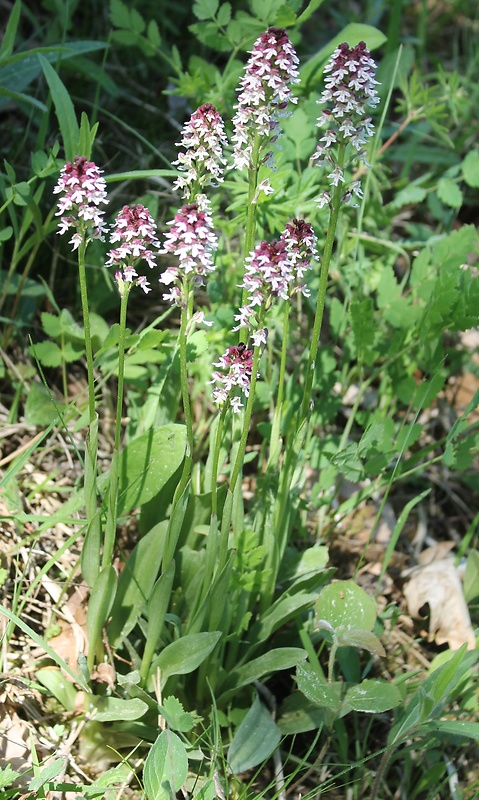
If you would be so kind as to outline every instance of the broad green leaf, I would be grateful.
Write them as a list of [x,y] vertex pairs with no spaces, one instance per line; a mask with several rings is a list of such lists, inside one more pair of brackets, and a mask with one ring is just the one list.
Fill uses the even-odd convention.
[[436,192],[439,198],[446,206],[453,208],[460,208],[463,203],[463,195],[458,185],[453,180],[446,179],[439,181]]
[[284,647],[271,650],[255,659],[232,671],[228,676],[226,682],[220,687],[224,693],[220,696],[223,701],[229,690],[236,690],[257,680],[270,673],[289,669],[297,665],[302,661],[306,660],[307,656],[306,651],[300,648],[292,647]]
[[257,645],[269,638],[272,633],[299,613],[312,605],[317,597],[317,593],[301,593],[290,595],[286,594],[280,597],[271,607],[255,624],[250,631],[249,639],[253,644],[250,650],[254,650]]
[[163,629],[164,622],[170,600],[173,581],[175,573],[175,561],[171,560],[166,570],[157,581],[148,600],[148,619],[146,631],[145,644],[140,670],[140,674],[143,684],[147,681],[150,665]]
[[53,368],[59,367],[62,363],[62,351],[58,345],[54,342],[46,341],[45,341],[29,346],[29,353],[39,361],[44,367]]
[[89,645],[88,660],[88,666],[91,671],[95,658],[96,648],[101,638],[102,630],[108,619],[115,597],[117,582],[117,577],[113,566],[110,564],[103,568],[100,572],[94,583],[92,588],[88,605],[87,620],[87,632]]
[[94,709],[94,719],[99,722],[126,721],[133,721],[141,718],[148,710],[148,705],[143,701],[138,698],[126,699],[104,696],[105,697],[89,696],[89,703],[92,710]]
[[207,20],[213,18],[218,10],[219,4],[219,0],[197,0],[193,5],[193,12],[197,19],[203,20]]
[[479,188],[479,152],[476,150],[471,150],[466,155],[461,165],[463,177],[468,186],[475,188]]
[[147,605],[161,565],[166,534],[169,522],[165,520],[157,524],[144,536],[140,539],[131,552],[119,577],[117,592],[112,610],[111,621],[108,628],[108,637],[113,647],[118,646],[123,636],[127,636],[138,621],[141,608]]
[[343,631],[337,631],[337,638],[339,646],[350,646],[364,649],[374,654],[384,657],[386,653],[379,639],[371,632],[367,630],[347,629]]
[[222,631],[212,631],[186,635],[166,646],[154,660],[151,669],[152,673],[159,669],[161,676],[161,686],[163,687],[169,677],[173,675],[187,674],[195,670],[205,660],[215,647],[222,635]]
[[29,792],[38,792],[44,785],[50,781],[52,781],[61,773],[65,766],[65,758],[57,758],[45,767],[40,768],[40,773],[31,780],[28,785]]
[[63,83],[55,70],[47,60],[40,53],[38,57],[50,90],[63,141],[65,157],[68,161],[72,161],[77,152],[80,135],[79,128],[73,104],[69,94]]
[[119,493],[118,508],[119,514],[124,514],[152,499],[159,492],[180,466],[184,456],[186,443],[186,427],[178,424],[168,424],[149,432],[133,440],[125,447],[120,456],[119,473]]
[[297,682],[298,688],[310,702],[319,707],[327,708],[335,712],[339,711],[341,704],[341,694],[343,685],[337,682],[331,683],[325,682],[323,677],[309,664],[303,664],[298,666],[297,671]]
[[476,550],[471,550],[468,555],[467,558],[464,580],[464,594],[467,602],[470,602],[479,596],[479,552]]
[[49,391],[43,384],[33,383],[27,396],[25,407],[25,422],[30,425],[47,426],[53,422],[58,418],[58,413],[52,401]]
[[47,688],[51,695],[55,697],[63,706],[66,710],[71,712],[75,710],[75,703],[77,691],[72,683],[67,679],[59,668],[53,667],[47,667],[36,670],[34,678]]
[[128,29],[130,22],[130,12],[128,6],[121,0],[110,0],[109,12],[112,24],[120,28]]
[[237,774],[244,772],[257,766],[266,760],[279,745],[281,738],[281,732],[273,720],[271,713],[264,706],[256,694],[252,706],[236,731],[227,754],[228,766],[232,773]]
[[434,732],[454,737],[458,736],[472,739],[477,742],[479,741],[479,722],[473,722],[457,720],[440,720],[433,723],[429,726],[427,728]]
[[317,619],[327,621],[334,629],[342,626],[351,630],[372,630],[376,620],[377,613],[375,600],[351,580],[346,581],[335,581],[322,589],[316,602],[315,611]]
[[146,759],[143,772],[143,779],[147,800],[173,800],[179,793],[188,776],[188,760],[186,750],[180,738],[171,731],[165,730],[158,737],[152,746]]
[[402,697],[398,687],[389,682],[381,680],[371,680],[367,679],[347,690],[344,702],[354,710],[366,713],[381,713],[396,707],[401,703]]
[[280,714],[277,724],[283,735],[291,735],[321,729],[324,723],[327,710],[312,704],[308,698],[297,690],[291,694],[287,696],[281,705]]

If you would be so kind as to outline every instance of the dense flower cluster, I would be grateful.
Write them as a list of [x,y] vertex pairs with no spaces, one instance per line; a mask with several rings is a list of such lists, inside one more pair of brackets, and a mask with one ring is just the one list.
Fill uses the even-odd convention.
[[251,166],[253,145],[257,136],[272,142],[277,138],[280,116],[287,116],[287,107],[289,102],[296,103],[297,99],[292,94],[290,86],[299,82],[297,65],[299,60],[285,30],[271,27],[256,40],[240,84],[236,115],[233,118],[234,165],[239,171]]
[[134,206],[124,206],[117,216],[110,237],[111,244],[120,243],[117,247],[110,249],[106,266],[118,266],[115,276],[121,295],[123,295],[127,285],[134,283],[142,288],[145,293],[151,291],[146,276],[138,274],[136,268],[140,260],[144,260],[150,268],[156,266],[156,255],[151,248],[159,249],[160,243],[157,238],[156,225],[147,208],[139,204]]
[[[212,399],[219,406],[223,405],[230,397],[231,393],[236,387],[240,388],[244,395],[248,397],[251,380],[253,360],[253,350],[248,348],[243,342],[236,346],[230,346],[213,366],[221,368],[225,372],[215,371],[213,375],[213,379],[210,383],[216,384],[212,392]],[[238,413],[243,406],[240,396],[233,396],[230,401],[233,412]]]
[[191,115],[190,119],[184,126],[182,132],[182,139],[179,146],[184,148],[184,152],[180,152],[177,160],[173,162],[183,174],[175,181],[174,188],[183,191],[183,196],[188,197],[194,190],[198,191],[207,184],[216,184],[223,181],[223,168],[226,162],[223,156],[223,148],[227,143],[223,120],[214,106],[208,103],[201,106]]
[[62,234],[71,228],[74,232],[69,242],[73,246],[73,250],[77,249],[86,236],[103,240],[107,227],[103,218],[105,212],[98,207],[102,204],[107,204],[106,182],[101,176],[101,170],[84,156],[76,156],[73,162],[67,162],[61,170],[60,177],[53,191],[55,194],[64,193],[58,202],[58,209],[55,215],[61,217],[57,233]]
[[188,282],[195,287],[203,285],[205,276],[215,269],[211,253],[217,248],[217,238],[213,230],[213,224],[207,198],[203,195],[199,195],[196,202],[182,207],[168,224],[172,227],[166,235],[166,242],[161,252],[174,254],[179,260],[178,266],[172,266],[167,268],[160,277],[160,282],[171,287],[168,293],[163,294],[163,299],[175,305],[185,307],[187,302],[184,279],[188,277]]
[[[380,100],[375,87],[378,83],[375,79],[376,66],[364,41],[352,48],[344,42],[337,48],[325,68],[327,75],[324,92],[318,102],[322,104],[329,104],[333,107],[324,109],[318,120],[318,126],[326,129],[313,156],[320,165],[330,169],[328,176],[333,187],[344,183],[344,169],[336,162],[334,152],[330,149],[339,144],[345,145],[350,144],[356,152],[356,160],[365,161],[364,147],[373,135],[374,129],[371,118],[366,116],[367,107],[375,108]],[[361,197],[362,193],[359,181],[354,181],[349,185],[346,200],[354,194]],[[325,192],[319,200],[320,208],[330,202],[330,193]]]
[[266,310],[271,304],[272,298],[279,297],[284,300],[290,300],[295,291],[299,291],[305,296],[309,296],[309,289],[301,282],[311,265],[311,259],[316,256],[315,237],[311,226],[302,220],[295,220],[286,227],[279,240],[270,242],[262,241],[247,259],[244,278],[241,286],[247,291],[247,303],[239,309],[239,313],[234,317],[238,324],[234,330],[238,330],[244,327],[254,329],[257,318],[257,309]]

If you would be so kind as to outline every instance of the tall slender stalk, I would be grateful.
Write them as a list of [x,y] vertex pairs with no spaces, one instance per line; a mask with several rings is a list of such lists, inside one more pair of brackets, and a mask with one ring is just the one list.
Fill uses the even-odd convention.
[[91,337],[89,310],[88,293],[86,275],[85,258],[87,243],[86,237],[84,235],[78,248],[78,262],[80,291],[84,329],[85,341],[85,349],[87,365],[88,386],[89,396],[89,420],[90,424],[95,420],[95,394],[93,364],[93,355]]

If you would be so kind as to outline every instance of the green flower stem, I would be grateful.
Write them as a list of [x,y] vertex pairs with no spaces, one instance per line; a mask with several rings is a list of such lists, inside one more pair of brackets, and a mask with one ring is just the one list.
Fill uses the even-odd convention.
[[212,515],[217,515],[218,511],[218,483],[219,459],[225,419],[227,408],[226,403],[221,410],[218,422],[214,445],[212,470],[211,487],[212,494],[211,499],[211,511]]
[[91,425],[95,418],[95,392],[93,368],[93,355],[91,338],[89,312],[87,282],[86,278],[85,259],[85,255],[87,243],[85,236],[78,249],[78,259],[80,290],[84,328],[85,342],[89,396],[89,421]]
[[259,358],[261,347],[255,346],[253,350],[253,359],[249,394],[244,415],[243,426],[239,447],[230,481],[230,491],[234,493],[235,486],[242,469],[246,446],[253,408]]
[[102,558],[102,569],[111,564],[116,534],[118,507],[118,483],[119,477],[118,472],[121,437],[121,425],[123,406],[126,325],[128,300],[132,284],[125,284],[124,291],[121,296],[118,349],[118,373],[117,400],[114,447],[110,473],[110,482],[108,496],[108,511],[105,529],[105,535]]
[[[246,213],[244,251],[245,259],[254,248],[256,230],[257,204],[254,200],[257,188],[259,167],[258,163],[261,143],[261,139],[256,134],[252,150],[251,165],[248,172],[248,196]],[[240,341],[246,341],[247,337],[247,328],[242,328],[239,334]],[[243,288],[242,305],[244,306],[247,301],[247,289]]]
[[[341,196],[344,190],[343,185],[339,185],[334,188],[332,197],[330,217],[321,265],[320,280],[315,316],[311,338],[311,343],[306,370],[306,377],[299,421],[297,431],[308,414],[311,398],[315,366],[318,350],[323,318],[327,285],[329,271],[337,224],[341,207]],[[343,169],[346,145],[339,145],[337,164]]]
[[188,384],[187,361],[187,328],[189,317],[187,309],[182,309],[181,314],[181,321],[179,337],[180,361],[180,375],[182,398],[186,429],[186,451],[181,478],[175,494],[174,505],[182,495],[188,483],[190,477],[193,458],[194,438]]
[[244,415],[242,431],[240,440],[230,480],[230,484],[223,512],[220,539],[220,545],[219,570],[223,567],[226,559],[228,538],[233,510],[233,504],[235,488],[242,469],[251,419],[253,407],[258,365],[260,354],[260,347],[254,347],[251,379],[248,399]]

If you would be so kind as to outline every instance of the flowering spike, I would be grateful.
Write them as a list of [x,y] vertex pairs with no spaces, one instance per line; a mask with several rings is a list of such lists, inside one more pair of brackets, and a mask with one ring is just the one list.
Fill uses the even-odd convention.
[[[364,41],[352,48],[346,42],[338,46],[324,70],[327,75],[324,92],[318,102],[322,104],[331,104],[333,108],[325,108],[318,120],[318,127],[327,128],[320,140],[313,158],[321,165],[329,169],[328,177],[332,186],[336,187],[345,182],[344,168],[337,163],[331,149],[338,145],[351,145],[355,153],[355,158],[366,163],[364,147],[375,131],[370,117],[366,116],[366,107],[375,108],[380,100],[375,87],[378,83],[375,79],[376,66]],[[358,181],[349,185],[349,190],[343,197],[343,201],[349,201],[353,195],[362,196]],[[317,202],[320,208],[330,202],[329,194],[324,192]]]
[[188,300],[185,289],[185,277],[195,287],[204,285],[204,277],[215,269],[211,254],[217,247],[217,238],[213,230],[213,226],[208,199],[203,195],[199,195],[196,202],[182,207],[168,224],[172,227],[166,235],[166,241],[164,247],[160,252],[164,254],[171,253],[178,257],[178,266],[168,267],[159,278],[160,282],[172,287],[168,293],[163,294],[163,299],[173,304],[186,308]]
[[206,103],[198,108],[191,116],[189,121],[182,128],[182,139],[179,146],[184,148],[185,152],[180,152],[177,160],[173,162],[183,174],[174,182],[174,189],[183,190],[183,197],[191,196],[208,184],[214,185],[223,181],[223,168],[226,162],[223,156],[223,148],[227,143],[223,120],[216,109],[212,104]]
[[73,250],[77,249],[85,237],[98,238],[103,241],[107,228],[103,218],[105,212],[99,209],[100,204],[107,204],[106,182],[101,176],[102,171],[92,162],[88,161],[85,156],[76,156],[73,162],[67,162],[61,170],[59,179],[53,191],[54,194],[64,193],[58,202],[56,215],[61,217],[57,233],[62,234],[71,229],[75,230],[69,242],[73,246]]
[[151,290],[146,276],[138,274],[136,268],[139,261],[144,259],[150,268],[156,266],[156,255],[151,248],[159,248],[160,244],[157,238],[156,224],[149,212],[142,204],[131,206],[125,205],[117,216],[110,237],[111,244],[120,243],[109,251],[109,257],[105,265],[121,267],[114,273],[121,295],[128,291],[133,283],[141,287],[146,294]]
[[[226,351],[213,365],[223,370],[225,374],[219,371],[214,371],[211,383],[216,385],[212,392],[212,398],[216,405],[221,406],[230,399],[231,392],[236,388],[240,388],[244,396],[248,398],[251,380],[253,360],[253,350],[249,348],[243,342],[236,346],[231,346]],[[232,396],[231,401],[233,412],[238,413],[243,406],[239,396]]]
[[264,148],[278,137],[279,118],[288,116],[287,106],[289,102],[296,103],[298,99],[293,96],[290,86],[299,82],[297,65],[299,60],[285,30],[271,27],[255,41],[240,86],[236,113],[233,118],[234,166],[239,170],[252,166],[253,143],[258,135],[263,141]]

